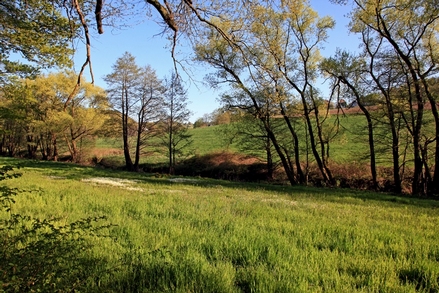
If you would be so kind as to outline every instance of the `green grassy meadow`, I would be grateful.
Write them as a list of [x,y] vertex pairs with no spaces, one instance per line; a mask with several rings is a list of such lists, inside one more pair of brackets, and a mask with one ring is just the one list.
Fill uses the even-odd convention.
[[[353,157],[358,161],[363,162],[367,162],[368,149],[366,140],[359,139],[358,130],[355,126],[362,128],[361,117],[351,115],[351,117],[345,117],[344,121],[351,129],[345,130],[331,142],[331,160],[338,163],[351,162]],[[189,133],[191,136],[192,144],[189,151],[192,155],[197,155],[201,156],[212,153],[227,152],[243,152],[246,156],[246,150],[240,150],[238,143],[231,143],[225,136],[223,129],[226,125],[212,125],[214,126],[189,129]],[[99,149],[104,152],[101,156],[114,160],[117,166],[124,166],[122,151],[123,147],[119,139],[115,138],[98,138],[95,143],[95,148],[99,153]],[[155,153],[146,155],[141,158],[141,162],[148,164],[167,163],[167,158],[164,154]],[[119,154],[107,153],[106,150],[120,149]],[[265,153],[261,152],[262,159]],[[253,150],[248,153],[255,153]],[[302,155],[305,156],[305,151]],[[305,134],[299,132],[301,135]]]
[[[71,284],[63,280],[75,280],[75,292],[439,292],[439,202],[350,190],[279,186],[221,181],[201,178],[161,177],[143,173],[135,174],[118,171],[50,162],[26,161],[0,158],[0,165],[21,164],[22,177],[3,181],[0,184],[25,190],[14,196],[16,202],[11,207],[11,213],[30,216],[34,219],[50,219],[55,228],[89,217],[106,216],[97,225],[112,224],[96,233],[85,234],[84,241],[72,242],[79,247],[78,252],[69,256],[77,260],[69,264],[69,258],[61,264],[67,268],[67,278],[37,277],[27,285],[29,289],[40,287],[42,292],[72,291]],[[0,287],[7,292],[20,292],[20,287],[12,287],[13,280],[6,279],[5,263],[0,262]],[[42,250],[41,267],[54,257],[51,249]],[[13,231],[0,230],[3,249]],[[18,244],[21,248],[34,238],[44,237],[44,232],[27,238]],[[7,219],[12,215],[2,210],[1,219]],[[73,235],[62,240],[67,241],[77,236]],[[56,264],[51,267],[55,272],[58,268]]]
[[[324,123],[323,132],[323,137],[331,137],[329,141],[328,164],[335,178],[342,178],[352,182],[351,186],[356,186],[355,180],[361,183],[371,179],[370,168],[370,156],[366,118],[360,114],[347,114],[338,116],[334,114],[328,116]],[[244,148],[238,144],[236,139],[231,145],[225,134],[226,125],[218,125],[209,127],[191,129],[190,132],[193,136],[195,154],[203,155],[222,151],[233,152],[243,155],[257,156],[264,162],[266,155],[264,151],[257,152]],[[390,131],[384,124],[374,126],[375,150],[378,179],[383,185],[386,180],[392,181],[391,168],[393,163],[392,159]],[[409,189],[410,181],[410,175],[413,168],[413,150],[411,146],[411,140],[407,138],[406,129],[400,129],[400,154],[399,163],[403,171],[404,185]],[[318,173],[315,161],[310,149],[306,150],[306,135],[304,126],[301,121],[295,121],[296,130],[299,137],[299,146],[302,166],[310,166],[311,173]],[[426,114],[426,123],[424,127],[424,134],[428,137],[434,137],[434,132],[431,126],[431,122]],[[434,154],[433,144],[431,144],[430,154],[432,158]],[[275,160],[279,160],[274,153]]]

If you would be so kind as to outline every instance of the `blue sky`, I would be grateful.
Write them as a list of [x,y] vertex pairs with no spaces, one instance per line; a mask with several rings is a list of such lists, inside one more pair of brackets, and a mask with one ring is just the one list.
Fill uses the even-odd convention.
[[[122,56],[126,51],[134,55],[139,66],[150,65],[155,69],[159,78],[163,78],[165,75],[169,76],[173,67],[173,63],[170,54],[169,43],[165,36],[160,35],[162,28],[152,20],[147,20],[143,23],[124,30],[112,31],[107,28],[103,35],[92,38],[92,62],[95,84],[106,89],[106,84],[103,80],[104,76],[112,71],[112,66],[118,58]],[[349,11],[349,7],[332,4],[329,0],[311,0],[312,7],[322,16],[328,15],[334,18],[336,22],[336,28],[330,32],[328,41],[322,54],[326,57],[334,54],[337,47],[353,51],[358,48],[358,37],[349,34],[347,27],[349,21],[345,16]],[[208,69],[188,65],[184,66],[190,71],[191,78],[185,76],[188,88],[189,108],[193,113],[191,118],[192,122],[206,114],[211,112],[220,106],[217,99],[220,92],[213,91],[202,83],[203,78]],[[75,68],[79,70],[85,58],[83,46],[80,43],[75,59]],[[177,56],[179,60],[191,57],[187,55],[190,49],[179,46],[176,51],[185,53]],[[321,85],[324,93],[327,86]],[[86,77],[90,82],[90,77],[87,72]]]

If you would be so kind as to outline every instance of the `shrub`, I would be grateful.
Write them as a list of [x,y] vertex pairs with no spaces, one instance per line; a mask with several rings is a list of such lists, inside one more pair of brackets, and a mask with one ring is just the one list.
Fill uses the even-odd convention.
[[[71,292],[85,286],[85,283],[94,275],[89,269],[96,262],[87,257],[86,253],[93,245],[86,239],[92,235],[99,235],[96,233],[110,225],[95,225],[104,217],[93,217],[82,219],[66,225],[57,225],[57,219],[37,219],[24,215],[11,213],[12,206],[15,202],[14,197],[24,191],[22,190],[1,185],[0,194],[0,207],[4,212],[0,222],[0,271],[0,291],[5,292]],[[22,174],[14,172],[13,168],[9,166],[0,167],[0,181],[18,177]]]

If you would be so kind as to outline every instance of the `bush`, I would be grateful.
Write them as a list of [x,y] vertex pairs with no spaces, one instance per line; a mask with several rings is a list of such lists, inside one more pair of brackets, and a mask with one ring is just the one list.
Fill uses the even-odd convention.
[[[4,212],[5,217],[0,220],[0,253],[1,257],[0,268],[0,291],[5,292],[71,292],[86,286],[86,281],[93,277],[93,273],[88,269],[95,265],[95,261],[87,257],[86,253],[92,246],[87,238],[110,225],[95,225],[104,217],[93,217],[84,219],[65,225],[56,225],[58,219],[37,219],[24,215],[11,213],[11,208],[15,201],[14,197],[24,191],[17,188],[2,186],[0,190],[0,207]],[[0,181],[18,177],[22,174],[14,172],[13,168],[9,166],[0,167]]]

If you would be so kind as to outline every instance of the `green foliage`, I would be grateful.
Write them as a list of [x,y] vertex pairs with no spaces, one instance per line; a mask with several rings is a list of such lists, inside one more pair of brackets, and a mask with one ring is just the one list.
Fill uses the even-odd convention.
[[[68,224],[60,224],[60,218],[40,219],[18,213],[11,213],[12,206],[15,202],[15,197],[25,191],[21,189],[1,185],[0,203],[7,216],[0,218],[0,253],[2,260],[0,267],[0,286],[3,292],[69,292],[83,288],[92,275],[89,269],[93,261],[83,253],[94,247],[88,239],[97,237],[107,225],[98,224],[105,217],[87,217]],[[2,166],[0,170],[0,181],[21,177],[21,173],[14,173],[12,166]]]
[[[71,98],[69,105],[65,109],[65,104],[78,79],[73,72],[59,72],[46,75],[41,75],[34,79],[10,79],[8,84],[1,88],[0,107],[0,134],[7,143],[0,144],[0,152],[12,156],[16,155],[17,150],[27,150],[29,158],[37,158],[37,150],[44,160],[58,158],[59,149],[66,148],[70,153],[73,161],[80,162],[83,154],[82,146],[101,128],[105,121],[106,117],[104,110],[109,106],[106,95],[102,88],[93,85],[84,81]],[[57,140],[57,136],[64,139]]]
[[30,67],[9,60],[11,54],[19,52],[27,61],[42,67],[65,66],[71,64],[70,57],[73,51],[70,46],[71,37],[76,35],[76,27],[66,16],[62,14],[63,5],[61,1],[44,2],[32,0],[31,1],[11,0],[0,5],[0,24],[2,28],[0,32],[1,45],[0,48],[0,64],[4,64],[6,72],[15,72],[19,71],[27,73],[32,72]]
[[196,120],[193,125],[193,128],[207,127],[208,126],[207,123],[202,119],[204,118],[200,118]]
[[[14,198],[15,194],[16,196],[19,191],[20,190],[17,188],[11,188],[7,186],[0,186],[0,208],[4,209],[5,211],[10,212],[11,208],[11,204],[15,203]],[[0,181],[8,180],[9,179],[17,178],[21,176],[21,173],[13,172],[13,167],[11,166],[5,165],[7,166],[2,166],[0,169]]]

